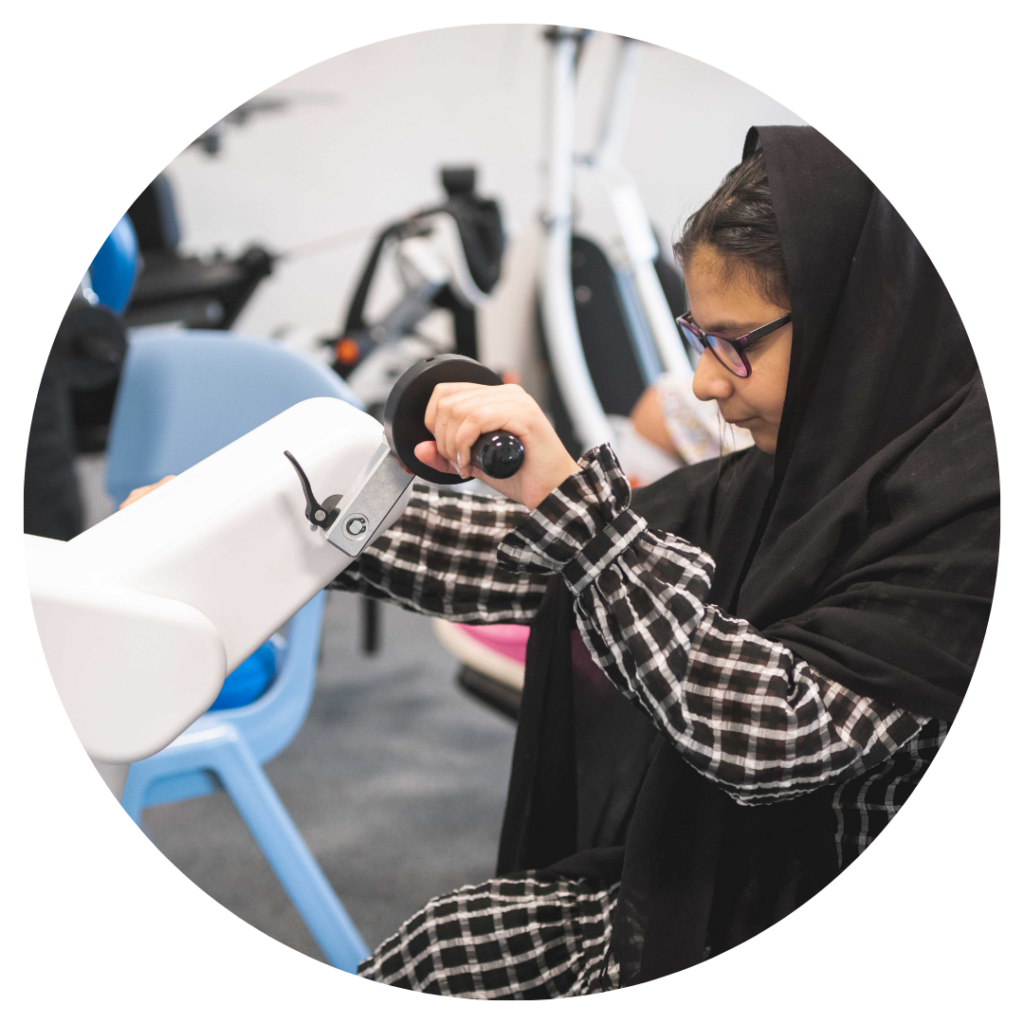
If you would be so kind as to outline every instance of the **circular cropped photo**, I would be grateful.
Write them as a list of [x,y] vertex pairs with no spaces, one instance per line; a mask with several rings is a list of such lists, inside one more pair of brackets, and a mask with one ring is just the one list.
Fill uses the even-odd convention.
[[970,682],[988,623],[999,545],[999,480],[991,418],[973,349],[948,291],[908,224],[852,160],[799,116],[716,69],[654,45],[568,26],[488,25],[399,37],[316,65],[225,114],[126,206],[68,304],[39,387],[27,453],[23,509],[33,605],[48,664],[72,725],[114,797],[172,863],[226,908],[278,941],[370,982],[455,998],[542,999],[601,993],[668,976],[726,952],[795,911],[862,855],[908,800],[940,749]]

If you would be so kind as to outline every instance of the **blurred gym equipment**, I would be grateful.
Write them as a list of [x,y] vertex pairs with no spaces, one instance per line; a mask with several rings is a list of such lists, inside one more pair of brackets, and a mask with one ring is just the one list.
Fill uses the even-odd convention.
[[180,250],[181,233],[171,181],[162,173],[136,199],[127,214],[135,229],[142,258],[142,271],[124,317],[128,326],[171,323],[190,328],[229,329],[261,282],[273,272],[274,256],[262,246],[251,244],[238,257],[230,258],[219,252],[204,257],[183,254]]
[[[475,167],[446,167],[441,170],[441,181],[447,197],[444,202],[384,227],[374,242],[348,308],[341,334],[325,342],[334,348],[334,366],[364,402],[369,412],[379,415],[393,384],[407,368],[421,359],[449,349],[450,343],[436,341],[418,330],[422,321],[437,308],[449,311],[453,322],[454,352],[477,359],[476,309],[488,300],[499,280],[506,239],[498,201],[477,195]],[[382,314],[368,316],[369,295],[388,261],[392,263],[402,284],[400,294]]]

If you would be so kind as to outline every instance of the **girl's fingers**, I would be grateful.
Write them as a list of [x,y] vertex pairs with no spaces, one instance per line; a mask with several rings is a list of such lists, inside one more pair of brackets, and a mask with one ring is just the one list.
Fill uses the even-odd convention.
[[415,457],[425,464],[441,472],[448,473],[454,473],[458,471],[449,461],[439,454],[435,441],[423,441],[416,445],[414,452]]
[[431,433],[437,435],[434,427],[437,414],[438,403],[443,399],[464,391],[468,389],[478,389],[483,386],[462,382],[444,383],[436,385],[431,395],[425,412],[424,421],[427,428]]
[[483,417],[488,415],[492,410],[481,410],[477,409],[469,412],[463,419],[452,439],[452,446],[456,454],[456,462],[461,458],[461,464],[467,471],[472,471],[472,448],[482,433],[499,428],[486,425],[492,420]]
[[[521,387],[511,384],[492,387],[468,384],[436,385],[423,420],[435,439],[422,443],[416,447],[416,458],[442,472],[460,472],[463,477],[482,477],[499,492],[533,509],[555,488],[578,469],[576,462],[567,452],[540,407]],[[521,471],[506,480],[492,480],[471,465],[472,448],[482,434],[499,429],[506,430],[520,438],[527,450]]]
[[[435,424],[435,436],[439,452],[458,467],[458,454],[455,444],[455,437],[468,409],[481,399],[471,394],[455,393],[442,396],[438,402]],[[461,473],[465,473],[466,463],[464,459]]]
[[168,475],[156,483],[133,489],[125,500],[118,506],[119,510],[124,508],[138,500],[142,497],[162,486],[168,482],[174,479],[174,475]]
[[452,472],[456,472],[465,477],[470,475],[468,464],[464,458],[461,468],[458,463],[458,453],[453,446],[453,439],[467,408],[472,408],[475,403],[487,400],[485,394],[493,389],[480,385],[468,383],[451,383],[437,385],[432,393],[425,416],[425,425],[434,434],[438,452],[452,464]]
[[500,416],[500,408],[491,396],[466,395],[453,397],[442,404],[438,420],[445,419],[439,437],[439,450],[451,461],[455,462],[463,476],[468,476],[471,470],[470,459],[470,448],[479,435],[485,417]]
[[447,457],[461,458],[465,466],[471,466],[472,448],[482,435],[497,430],[505,430],[517,436],[529,450],[533,449],[544,435],[543,431],[548,425],[545,418],[543,424],[536,421],[544,415],[532,404],[524,404],[522,397],[513,393],[505,396],[498,396],[498,401],[475,405],[473,408],[461,410],[460,423],[451,440]]
[[431,397],[424,423],[434,434],[437,455],[456,467],[454,471],[465,477],[484,475],[471,466],[472,448],[482,433],[503,429],[515,434],[531,449],[539,442],[544,452],[550,446],[540,442],[550,434],[553,441],[555,436],[541,410],[521,387],[514,385],[492,386],[459,384],[437,385]]
[[[437,450],[444,457],[458,466],[460,453],[456,441],[456,437],[465,419],[473,410],[494,400],[494,389],[478,384],[459,386],[447,385],[444,391],[438,395],[434,419],[434,435],[437,441]],[[464,452],[462,455],[462,467],[459,471],[464,476],[469,476],[469,464]]]

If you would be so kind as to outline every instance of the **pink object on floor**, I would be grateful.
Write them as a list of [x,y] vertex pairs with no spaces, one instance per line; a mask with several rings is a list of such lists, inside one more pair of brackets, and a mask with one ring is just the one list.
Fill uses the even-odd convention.
[[529,626],[513,625],[474,625],[454,624],[456,629],[463,632],[473,640],[500,655],[521,663],[525,663],[526,647],[530,631]]

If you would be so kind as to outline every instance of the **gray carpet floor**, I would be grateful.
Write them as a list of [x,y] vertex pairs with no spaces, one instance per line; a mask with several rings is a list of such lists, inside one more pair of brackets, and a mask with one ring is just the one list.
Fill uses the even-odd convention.
[[[454,682],[456,663],[435,638],[430,620],[396,608],[382,608],[382,645],[378,655],[365,657],[359,648],[360,611],[357,597],[333,592],[328,595],[317,687],[308,719],[291,746],[265,767],[269,779],[371,949],[434,895],[493,875],[515,726],[459,689]],[[146,809],[142,823],[151,840],[188,878],[232,912],[277,940],[318,959],[323,958],[225,793],[217,793],[200,799]]]

